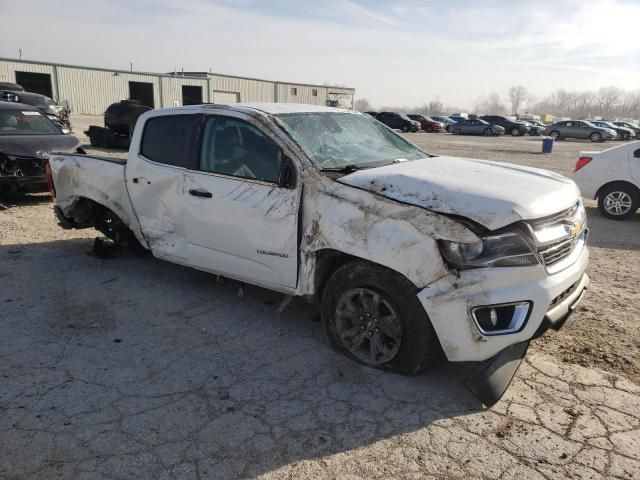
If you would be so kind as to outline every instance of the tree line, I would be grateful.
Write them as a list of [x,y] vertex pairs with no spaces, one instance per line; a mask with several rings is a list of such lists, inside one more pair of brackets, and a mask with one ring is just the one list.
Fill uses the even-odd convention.
[[[539,100],[531,94],[527,88],[521,85],[516,85],[509,88],[507,95],[503,98],[496,92],[492,92],[475,99],[471,113],[494,115],[516,115],[524,113],[529,113],[541,115],[551,114],[557,117],[568,117],[577,119],[598,117],[609,118],[640,119],[640,90],[626,91],[615,86],[603,87],[594,91],[569,91],[562,89],[558,89],[548,96]],[[387,106],[381,107],[379,111],[397,111],[410,114],[444,115],[468,110],[453,106],[445,106],[441,101],[436,99],[414,107],[401,107]],[[374,110],[369,101],[365,98],[354,101],[354,109],[361,111],[369,111]]]

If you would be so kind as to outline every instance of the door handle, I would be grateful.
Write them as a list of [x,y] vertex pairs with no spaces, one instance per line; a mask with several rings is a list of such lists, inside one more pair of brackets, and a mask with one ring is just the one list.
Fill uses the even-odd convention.
[[204,189],[200,188],[196,189],[190,189],[189,191],[190,195],[198,197],[207,198],[212,198],[212,194],[208,191]]

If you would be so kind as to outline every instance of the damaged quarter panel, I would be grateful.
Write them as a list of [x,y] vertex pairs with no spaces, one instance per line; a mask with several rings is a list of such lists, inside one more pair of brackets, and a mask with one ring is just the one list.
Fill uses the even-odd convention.
[[140,229],[127,192],[125,180],[125,159],[90,157],[80,154],[70,154],[58,155],[54,154],[49,158],[49,163],[56,190],[56,205],[66,217],[73,218],[73,207],[82,199],[88,199],[113,211],[131,230],[142,245],[147,245]]

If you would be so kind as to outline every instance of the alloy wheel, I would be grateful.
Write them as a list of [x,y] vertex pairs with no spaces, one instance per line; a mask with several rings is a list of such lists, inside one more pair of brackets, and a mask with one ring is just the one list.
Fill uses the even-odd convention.
[[372,366],[384,364],[392,360],[396,355],[400,347],[402,336],[402,324],[400,316],[391,303],[383,294],[367,288],[357,288],[346,291],[339,299],[336,306],[335,323],[336,333],[342,345],[361,361]]
[[612,215],[617,216],[625,215],[631,209],[633,202],[631,197],[628,193],[621,191],[613,191],[608,194],[604,199],[604,207],[607,212]]

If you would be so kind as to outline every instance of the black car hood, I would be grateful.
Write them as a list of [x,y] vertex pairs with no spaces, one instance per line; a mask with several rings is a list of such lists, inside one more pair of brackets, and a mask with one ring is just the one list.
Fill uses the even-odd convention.
[[66,152],[74,152],[80,144],[79,140],[75,136],[59,134],[61,135],[22,135],[0,136],[0,152],[8,155],[29,157],[42,158],[37,152],[46,152],[47,155],[53,151]]

